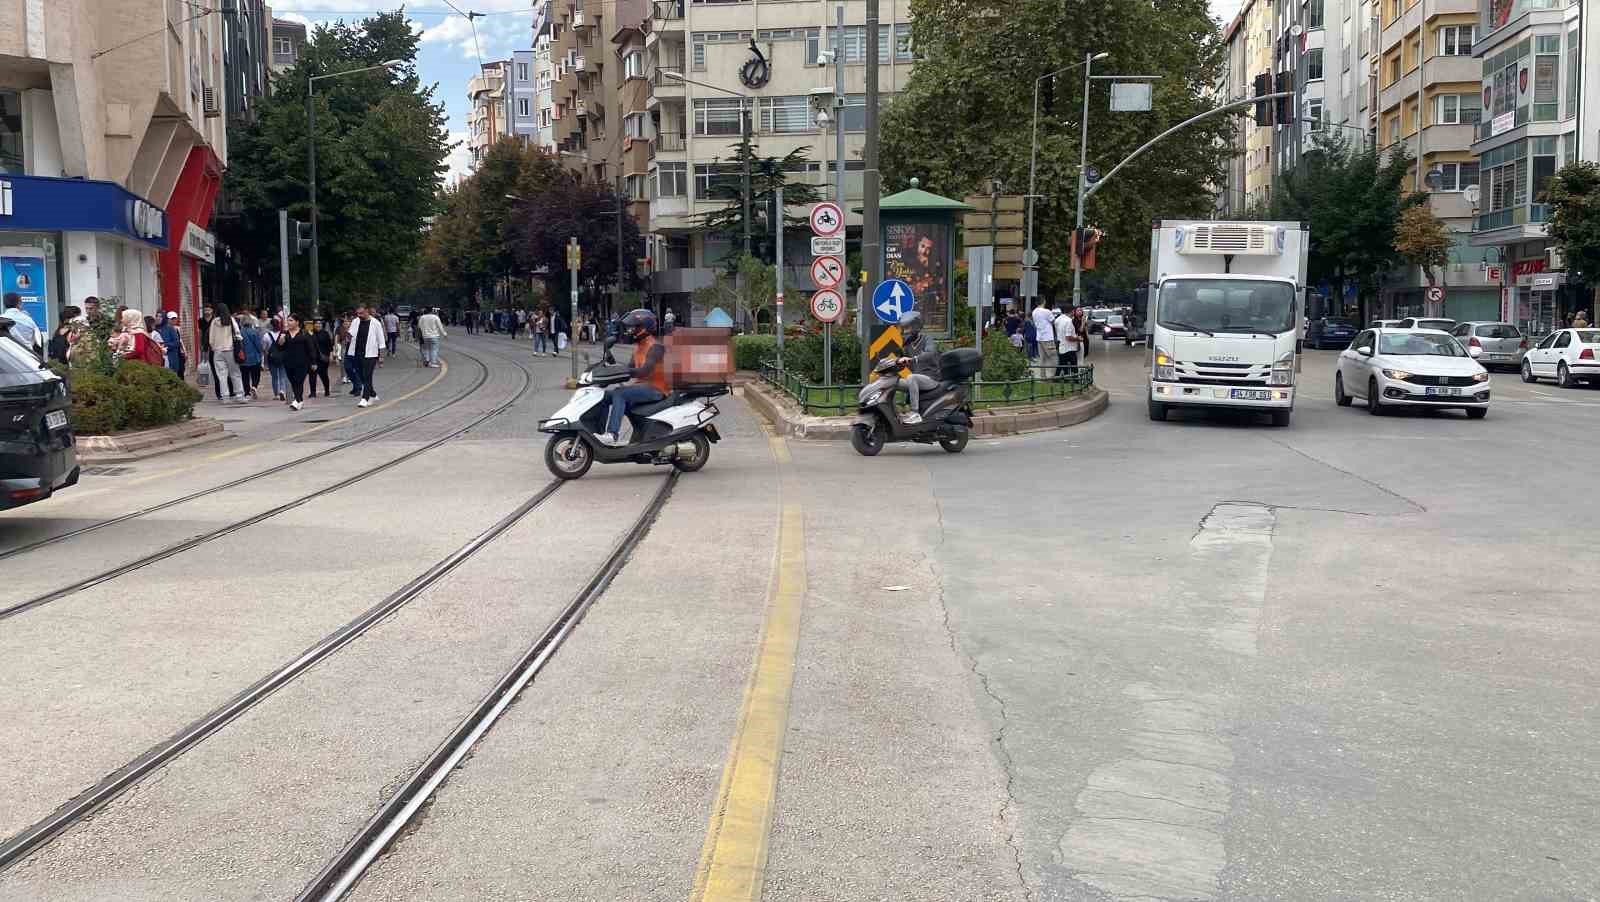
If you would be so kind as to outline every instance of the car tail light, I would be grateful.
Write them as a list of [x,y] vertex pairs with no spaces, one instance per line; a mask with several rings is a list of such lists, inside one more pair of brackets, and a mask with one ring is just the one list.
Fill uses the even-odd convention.
[[1593,349],[1585,348],[1579,355],[1579,359],[1586,360],[1595,360],[1595,355]]
[[1526,338],[1523,338],[1519,344],[1519,350],[1526,350],[1528,347],[1528,342]]
[[1483,348],[1482,344],[1478,338],[1474,336],[1470,340],[1469,347]]

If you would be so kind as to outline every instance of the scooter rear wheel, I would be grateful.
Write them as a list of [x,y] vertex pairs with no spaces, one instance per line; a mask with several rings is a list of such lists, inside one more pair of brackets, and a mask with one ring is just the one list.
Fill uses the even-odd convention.
[[939,441],[940,446],[946,451],[953,454],[962,452],[967,445],[970,439],[970,432],[963,431],[956,436],[940,438]]
[[574,432],[564,432],[553,435],[547,443],[545,451],[545,460],[547,467],[554,476],[566,480],[573,480],[583,477],[592,465],[594,460],[593,449]]
[[885,431],[881,422],[874,422],[871,426],[860,424],[853,425],[850,438],[853,448],[863,456],[875,456],[883,449],[885,442]]
[[694,445],[695,451],[693,458],[674,458],[671,465],[681,472],[695,472],[702,468],[708,461],[711,448],[710,442],[704,434],[697,432],[688,439]]

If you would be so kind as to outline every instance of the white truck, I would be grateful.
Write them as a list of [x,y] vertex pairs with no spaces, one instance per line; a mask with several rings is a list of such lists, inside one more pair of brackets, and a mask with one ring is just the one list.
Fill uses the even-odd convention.
[[1151,364],[1148,403],[1150,420],[1163,421],[1173,407],[1218,408],[1268,413],[1274,426],[1288,426],[1291,420],[1300,361],[1309,233],[1302,223],[1164,220],[1153,223],[1147,323]]

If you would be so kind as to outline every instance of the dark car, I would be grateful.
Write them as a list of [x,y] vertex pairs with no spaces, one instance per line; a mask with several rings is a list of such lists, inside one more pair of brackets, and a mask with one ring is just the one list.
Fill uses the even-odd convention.
[[1354,320],[1343,317],[1325,317],[1310,321],[1305,342],[1316,349],[1345,349],[1358,331]]
[[77,484],[79,475],[74,439],[68,420],[68,396],[65,382],[7,334],[12,322],[0,316],[0,511],[48,498],[57,490]]
[[1127,337],[1127,325],[1123,314],[1114,313],[1107,315],[1101,330],[1104,340],[1109,341],[1116,339],[1124,341]]

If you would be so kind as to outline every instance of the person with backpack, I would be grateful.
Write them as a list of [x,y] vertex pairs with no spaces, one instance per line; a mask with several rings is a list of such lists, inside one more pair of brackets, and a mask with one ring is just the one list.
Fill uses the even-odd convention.
[[263,331],[261,338],[261,348],[269,373],[274,400],[287,400],[288,383],[283,361],[283,352],[278,343],[278,338],[282,333],[281,320],[275,317],[270,320],[267,329]]
[[160,344],[150,336],[145,327],[144,316],[140,311],[129,309],[122,311],[120,320],[121,330],[107,341],[114,357],[120,361],[133,360],[157,367],[163,367],[165,363],[165,356]]
[[246,313],[239,318],[240,336],[244,360],[241,367],[246,396],[253,400],[258,399],[258,387],[261,379],[262,359],[260,336],[257,329],[257,322],[253,315]]

